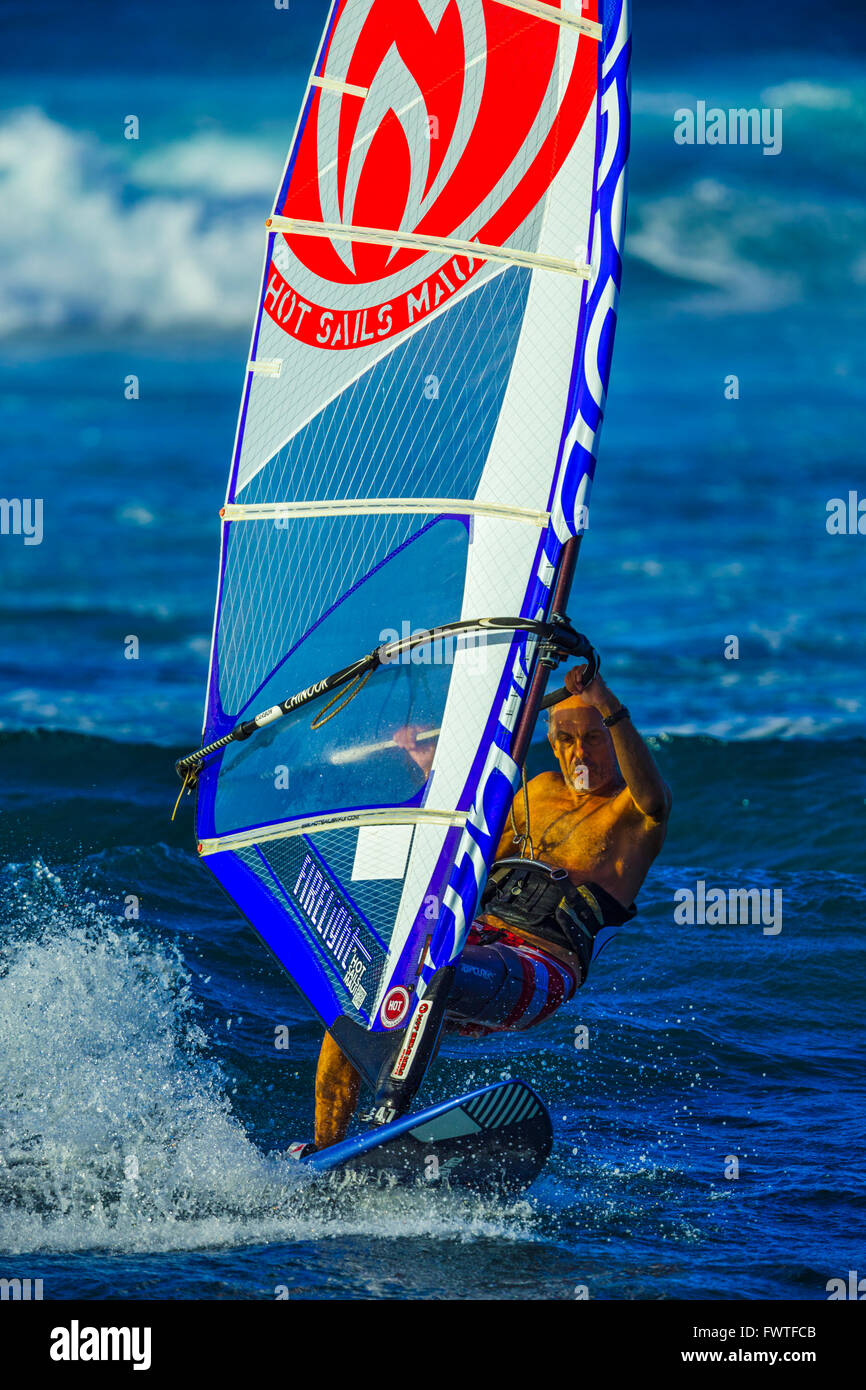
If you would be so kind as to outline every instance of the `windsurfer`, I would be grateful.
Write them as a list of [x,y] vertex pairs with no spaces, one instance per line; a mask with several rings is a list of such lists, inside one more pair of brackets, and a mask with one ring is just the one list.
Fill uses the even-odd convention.
[[[533,1027],[567,1001],[586,978],[591,961],[621,925],[635,915],[633,901],[664,841],[672,797],[644,739],[632,724],[628,712],[599,675],[584,687],[580,666],[564,677],[569,696],[550,711],[548,737],[560,768],[534,777],[515,796],[482,902],[482,913],[472,926],[449,1001],[448,1028],[472,1036]],[[360,1079],[331,1036],[326,1033],[317,1069],[315,1148],[325,1148],[343,1139],[357,1101]],[[427,774],[435,752],[429,742],[418,744],[411,728],[397,732],[394,739]]]

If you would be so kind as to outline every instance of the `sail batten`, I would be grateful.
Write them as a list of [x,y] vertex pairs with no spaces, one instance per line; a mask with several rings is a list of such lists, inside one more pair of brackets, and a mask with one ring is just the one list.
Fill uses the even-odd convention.
[[225,521],[270,520],[301,516],[341,516],[380,513],[403,513],[472,515],[476,514],[516,520],[538,527],[544,527],[550,520],[550,513],[502,505],[480,499],[406,498],[349,498],[251,504],[231,504],[221,509],[221,515]]
[[592,268],[573,259],[558,258],[507,246],[491,246],[475,241],[464,241],[456,238],[409,233],[399,230],[320,222],[274,216],[267,220],[266,227],[295,236],[323,237],[329,240],[433,252],[448,257],[458,253],[472,261],[498,261],[534,269],[542,269],[588,279]]

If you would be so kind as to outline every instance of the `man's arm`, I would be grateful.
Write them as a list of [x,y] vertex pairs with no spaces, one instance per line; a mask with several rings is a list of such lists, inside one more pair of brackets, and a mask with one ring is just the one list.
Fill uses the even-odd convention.
[[421,731],[417,725],[408,725],[400,728],[394,732],[393,737],[394,744],[405,751],[411,759],[424,773],[426,778],[431,769],[435,753],[437,740],[427,735],[423,744],[419,743],[418,735]]
[[[522,791],[519,791],[513,799],[510,812],[507,818],[495,855],[495,860],[520,855],[520,837],[523,833],[525,818]],[[518,838],[515,840],[515,826],[518,830]],[[514,822],[512,826],[512,817]]]
[[[658,824],[665,823],[669,815],[672,798],[648,746],[629,718],[624,718],[612,726],[609,730],[622,774],[636,807],[648,819]],[[581,677],[585,667],[570,670],[565,677],[565,685],[571,694],[580,696],[585,703],[596,708],[604,720],[621,708],[621,703],[598,674],[584,690]]]

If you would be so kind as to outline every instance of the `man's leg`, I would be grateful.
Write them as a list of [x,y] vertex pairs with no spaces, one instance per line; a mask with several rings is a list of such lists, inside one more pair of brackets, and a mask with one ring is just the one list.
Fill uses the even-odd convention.
[[315,1087],[315,1124],[314,1143],[319,1150],[340,1142],[344,1137],[356,1106],[361,1082],[359,1074],[345,1056],[330,1034],[326,1031],[318,1063]]
[[483,1036],[490,1032],[525,1030],[544,1021],[563,1004],[571,999],[581,982],[581,968],[576,956],[572,964],[508,931],[473,924],[458,967],[449,1001],[449,1027],[467,1036]]

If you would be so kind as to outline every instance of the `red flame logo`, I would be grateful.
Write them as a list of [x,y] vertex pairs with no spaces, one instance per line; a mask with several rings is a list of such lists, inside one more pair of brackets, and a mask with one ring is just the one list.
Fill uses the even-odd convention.
[[[564,41],[562,27],[490,0],[344,0],[337,10],[322,71],[329,77],[367,90],[366,98],[316,88],[280,214],[305,220],[451,236],[502,246],[532,211],[558,173],[582,127],[597,90],[599,45],[581,36],[575,62],[561,98],[551,104],[551,86],[557,79],[559,44]],[[285,238],[296,258],[312,272],[335,285],[371,284],[413,265],[426,252],[289,235]],[[590,0],[583,17],[596,18],[597,0]]]

